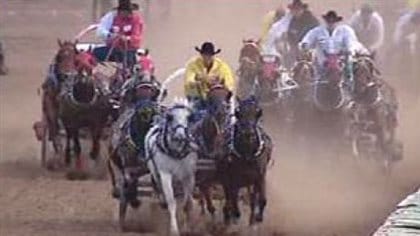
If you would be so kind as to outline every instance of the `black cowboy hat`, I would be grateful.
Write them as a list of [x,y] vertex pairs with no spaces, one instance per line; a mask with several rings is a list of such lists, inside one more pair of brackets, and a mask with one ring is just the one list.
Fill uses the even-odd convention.
[[136,10],[136,6],[138,10],[138,4],[135,4],[131,3],[131,0],[119,0],[118,3],[117,10],[123,11],[125,10],[129,11]]
[[308,8],[308,4],[304,3],[300,0],[293,0],[292,3],[288,4],[288,8],[291,9],[304,9]]
[[323,19],[328,23],[334,23],[339,22],[343,20],[343,17],[342,16],[338,16],[338,14],[334,11],[329,11],[324,15],[322,15]]
[[215,55],[221,52],[221,49],[219,49],[215,50],[215,47],[213,43],[209,42],[206,42],[201,45],[201,48],[197,47],[194,49],[202,54],[207,55]]

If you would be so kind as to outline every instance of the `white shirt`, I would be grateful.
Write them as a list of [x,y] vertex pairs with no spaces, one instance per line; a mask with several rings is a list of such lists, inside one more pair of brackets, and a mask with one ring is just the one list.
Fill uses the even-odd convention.
[[96,33],[98,37],[105,41],[107,40],[111,31],[114,19],[117,14],[117,10],[113,10],[104,15],[101,19],[98,26],[97,31]]
[[263,51],[265,54],[276,55],[278,54],[276,47],[276,44],[277,40],[281,39],[286,32],[288,31],[290,23],[293,17],[291,13],[287,12],[282,18],[273,24],[269,31],[265,46],[264,44],[263,47]]
[[399,44],[410,36],[415,36],[419,37],[418,34],[420,34],[420,30],[417,28],[420,28],[411,22],[411,19],[416,12],[414,11],[409,11],[403,15],[399,18],[396,25],[396,29],[394,33],[394,42],[396,45],[400,45]]
[[379,13],[375,12],[372,13],[368,22],[367,25],[365,25],[362,18],[361,11],[359,10],[350,18],[349,24],[355,31],[358,38],[362,44],[366,47],[372,50],[377,50],[383,45],[384,41],[384,23],[382,18]]
[[349,52],[351,55],[357,52],[364,53],[369,53],[364,47],[358,40],[356,35],[353,29],[349,26],[344,24],[339,24],[333,31],[331,35],[325,25],[319,26],[309,31],[298,45],[302,48],[305,43],[310,49],[316,49],[315,53],[318,65],[322,65],[325,59],[325,53],[332,54],[339,54],[343,52]]

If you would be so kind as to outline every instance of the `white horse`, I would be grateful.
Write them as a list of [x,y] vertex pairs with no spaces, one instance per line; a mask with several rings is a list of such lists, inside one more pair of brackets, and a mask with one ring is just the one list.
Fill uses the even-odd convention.
[[188,125],[192,112],[192,108],[188,101],[183,99],[175,99],[175,101],[162,116],[158,122],[150,129],[145,139],[145,147],[148,167],[156,184],[159,195],[163,194],[164,199],[169,211],[170,221],[170,231],[171,235],[180,235],[176,214],[177,208],[176,201],[177,189],[173,187],[180,185],[183,195],[183,204],[186,215],[187,224],[189,220],[192,203],[192,196],[195,185],[195,176],[197,157],[197,147],[191,137]]

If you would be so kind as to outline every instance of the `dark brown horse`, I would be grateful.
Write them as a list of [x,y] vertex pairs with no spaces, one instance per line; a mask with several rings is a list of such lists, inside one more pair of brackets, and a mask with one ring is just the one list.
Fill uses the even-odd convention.
[[373,60],[369,56],[358,55],[354,64],[354,91],[352,96],[353,104],[350,110],[350,124],[354,126],[356,133],[353,133],[353,139],[352,144],[353,148],[353,152],[356,156],[363,155],[358,138],[365,134],[371,134],[376,137],[371,145],[371,149],[381,150],[379,156],[385,156],[390,153],[392,159],[397,159],[401,158],[398,153],[399,150],[394,150],[395,145],[395,130],[397,126],[397,108],[398,106],[394,90],[384,81],[378,78],[379,72],[375,67]]
[[271,158],[272,150],[272,142],[270,138],[262,128],[258,124],[263,112],[255,99],[251,98],[243,101],[239,100],[239,104],[235,114],[236,119],[237,119],[229,131],[227,146],[228,151],[226,156],[218,162],[218,169],[222,176],[222,183],[225,195],[225,205],[223,210],[225,223],[228,224],[240,218],[241,215],[239,207],[239,193],[242,188],[248,188],[250,195],[250,212],[249,225],[259,223],[263,221],[265,207],[267,203],[266,188],[266,174],[268,164]]
[[289,95],[284,101],[284,105],[286,112],[288,112],[292,122],[291,123],[293,134],[304,134],[308,127],[311,123],[310,117],[312,88],[315,78],[315,71],[312,62],[309,58],[300,58],[294,65],[291,72],[291,76],[296,83],[298,84],[298,88],[292,90]]
[[197,185],[201,194],[200,199],[200,204],[202,207],[202,214],[205,214],[205,207],[212,216],[214,216],[215,208],[212,201],[213,195],[211,190],[214,185],[221,183],[215,167],[215,163],[224,153],[223,151],[225,130],[229,120],[229,104],[231,96],[231,92],[227,90],[222,84],[216,84],[211,87],[208,93],[208,97],[205,114],[203,116],[194,126],[193,130],[193,134],[197,141],[199,148],[199,152],[198,169],[196,179]]
[[[111,178],[112,190],[113,196],[117,198],[123,197],[134,207],[139,206],[139,199],[137,199],[137,192],[138,178],[148,173],[145,159],[144,140],[147,133],[151,127],[156,116],[160,114],[160,109],[157,103],[150,98],[139,99],[133,106],[127,108],[113,125],[111,142],[109,148],[109,158],[107,163],[108,169]],[[114,172],[114,166],[119,173],[120,179],[118,183]]]
[[75,75],[76,71],[75,60],[77,53],[74,43],[67,41],[63,42],[58,39],[58,44],[59,48],[57,54],[56,52],[54,63],[50,67],[49,73],[47,79],[42,86],[42,100],[43,122],[47,127],[48,135],[48,139],[52,142],[56,156],[56,161],[58,156],[62,154],[62,146],[58,135],[60,130],[58,118],[59,102],[59,94],[64,81]]
[[255,81],[258,75],[260,66],[262,61],[260,49],[259,42],[251,39],[247,40],[243,40],[243,46],[240,51],[239,60],[239,64],[238,75],[239,79],[238,88],[238,93],[240,96],[244,96],[248,94],[252,91]]
[[[73,74],[63,82],[59,96],[58,117],[62,122],[66,132],[66,137],[65,158],[66,164],[70,164],[71,160],[72,152],[76,158],[76,167],[81,170],[83,167],[81,156],[81,149],[79,137],[79,130],[86,127],[90,132],[92,140],[92,148],[90,154],[91,160],[96,160],[100,152],[100,140],[102,136],[102,132],[108,121],[112,109],[107,95],[101,90],[99,85],[100,81],[96,81],[92,71],[96,64],[96,61],[90,52],[78,52],[75,48],[75,44],[67,43],[69,48],[74,48],[73,55],[73,61],[68,63],[73,67]],[[73,151],[71,147],[73,141]]]

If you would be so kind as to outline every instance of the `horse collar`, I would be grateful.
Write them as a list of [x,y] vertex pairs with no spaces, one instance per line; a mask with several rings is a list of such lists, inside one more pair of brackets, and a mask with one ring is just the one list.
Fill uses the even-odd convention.
[[173,156],[177,159],[183,159],[190,153],[191,149],[189,145],[187,140],[184,140],[182,151],[180,152],[173,150],[169,147],[168,140],[168,136],[167,131],[168,133],[167,125],[165,124],[164,128],[159,130],[157,146],[160,150],[162,152],[168,156]]
[[[252,157],[256,158],[260,157],[263,152],[265,148],[265,143],[260,130],[257,126],[256,130],[257,132],[257,136],[259,143],[259,145],[257,150],[253,155],[252,153]],[[236,148],[234,135],[235,131],[235,126],[232,130],[231,134],[230,145],[229,144],[231,153],[240,158],[244,156],[240,154]]]

